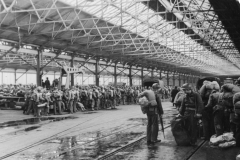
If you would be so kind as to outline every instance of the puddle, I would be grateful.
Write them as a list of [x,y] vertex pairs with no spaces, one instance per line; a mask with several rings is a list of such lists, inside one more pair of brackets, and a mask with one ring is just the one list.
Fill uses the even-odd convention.
[[85,112],[82,114],[90,114],[97,113],[99,112]]
[[[143,133],[144,132],[128,132],[118,133],[108,136],[105,135],[99,131],[95,133],[91,134],[87,134],[86,136],[81,135],[81,136],[66,137],[61,139],[60,140],[61,143],[59,149],[59,153],[63,152],[60,156],[59,158],[65,160],[73,160],[77,159],[82,158],[86,160],[91,159],[95,159],[106,154],[107,153],[113,150],[128,144],[128,142],[136,138],[140,137]],[[68,151],[66,150],[70,149],[74,147],[77,147],[77,149],[71,151],[65,152],[63,151]]]
[[31,127],[30,127],[23,129],[27,132],[35,129],[40,128],[40,126],[33,126]]
[[49,117],[33,118],[25,119],[17,121],[12,121],[1,123],[0,124],[0,128],[4,128],[3,129],[7,127],[13,127],[18,126],[16,127],[23,125],[28,125],[37,124],[43,121],[45,121],[49,120],[51,122],[60,121],[68,119],[74,119],[78,117],[69,116],[67,117]]

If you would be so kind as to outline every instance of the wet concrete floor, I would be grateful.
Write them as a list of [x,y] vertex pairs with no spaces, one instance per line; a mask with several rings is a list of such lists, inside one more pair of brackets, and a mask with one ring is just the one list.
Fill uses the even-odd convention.
[[0,129],[3,129],[7,127],[11,127],[25,125],[29,125],[38,124],[43,121],[47,121],[48,120],[50,122],[60,121],[68,119],[74,119],[78,117],[69,116],[65,116],[67,117],[48,117],[32,118],[24,119],[22,120],[10,121],[2,123],[0,123]]
[[[147,121],[146,115],[143,115],[137,105],[133,105],[129,106],[120,106],[119,111],[95,111],[91,114],[80,113],[73,115],[79,117],[78,119],[74,119],[67,121],[56,122],[54,126],[52,123],[43,126],[42,131],[36,132],[33,131],[26,134],[26,136],[32,137],[37,137],[43,134],[46,138],[52,135],[56,135],[40,144],[11,156],[7,159],[11,160],[20,159],[45,159],[68,160],[73,160],[78,159],[89,160],[96,159],[124,146],[137,139],[142,137],[147,134],[145,133]],[[185,158],[195,150],[197,146],[182,147],[176,145],[174,138],[169,127],[165,131],[165,140],[161,131],[160,130],[158,139],[162,139],[162,142],[148,147],[145,139],[128,148],[124,149],[108,159],[120,159],[147,160],[151,159],[170,160],[181,160]],[[163,102],[165,115],[163,116],[164,126],[168,126],[173,117],[177,114],[177,110],[173,108],[169,102]],[[197,160],[205,160],[206,156],[200,153]],[[60,131],[61,127],[68,130],[66,132]],[[72,129],[67,129],[71,126],[75,126]],[[2,152],[0,148],[0,158]],[[5,144],[14,144],[9,142]],[[22,145],[17,148],[23,148]],[[33,141],[27,144],[33,143]],[[201,141],[197,142],[201,144]],[[56,134],[61,133],[63,134]]]

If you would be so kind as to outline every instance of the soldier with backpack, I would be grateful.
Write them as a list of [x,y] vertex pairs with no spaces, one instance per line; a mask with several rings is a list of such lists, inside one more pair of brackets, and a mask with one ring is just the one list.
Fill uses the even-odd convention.
[[183,84],[182,89],[184,91],[186,95],[183,99],[180,109],[180,114],[181,116],[185,116],[186,118],[185,125],[186,123],[187,130],[190,136],[190,144],[194,146],[197,140],[197,133],[198,135],[197,129],[198,131],[197,126],[198,120],[197,118],[201,117],[201,114],[204,106],[203,105],[202,99],[198,93],[193,91],[190,85],[191,84],[185,83],[187,84]]
[[144,91],[141,93],[140,93],[139,97],[146,97],[148,101],[148,105],[145,108],[148,120],[147,129],[147,145],[151,145],[162,141],[157,139],[158,135],[159,128],[158,127],[158,116],[162,116],[163,112],[162,106],[161,103],[161,99],[159,94],[156,94],[153,92],[156,91],[160,88],[158,84],[156,83],[152,85],[154,90],[155,91],[149,89]]

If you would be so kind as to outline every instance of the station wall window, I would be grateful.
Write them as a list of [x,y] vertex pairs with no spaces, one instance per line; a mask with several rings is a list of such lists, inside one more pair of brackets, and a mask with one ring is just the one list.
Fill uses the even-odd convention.
[[31,73],[27,74],[26,84],[27,83],[28,84],[32,84],[36,85],[36,74],[32,73]]
[[[26,74],[27,73],[23,74],[25,72],[21,73],[16,73],[16,79],[18,79],[16,82],[16,84],[26,84],[27,76],[26,78]],[[20,76],[21,76],[21,77],[20,78]]]
[[15,84],[15,77],[14,73],[8,72],[3,72],[3,84]]

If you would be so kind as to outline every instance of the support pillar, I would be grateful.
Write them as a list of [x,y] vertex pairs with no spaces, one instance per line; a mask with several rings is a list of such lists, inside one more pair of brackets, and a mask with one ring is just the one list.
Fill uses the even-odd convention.
[[17,68],[16,70],[15,68],[14,73],[15,84],[17,84],[17,77],[16,72]]
[[99,70],[99,59],[97,59],[95,65],[95,82],[96,86],[99,86],[99,81],[100,77]]
[[155,77],[154,76],[153,69],[152,67],[151,74],[151,78]]
[[61,90],[62,82],[62,68],[60,68],[60,73],[59,82],[58,89]]
[[167,86],[169,86],[169,72],[167,72]]
[[181,75],[179,73],[179,87],[181,87]]
[[175,74],[173,72],[173,78],[172,76],[173,82],[173,86],[175,86]]
[[129,85],[132,86],[132,66],[130,66],[129,71]]
[[143,74],[143,66],[141,69],[141,82],[142,80],[141,84],[142,82],[142,87],[144,83],[143,82],[144,77]]
[[194,80],[194,76],[192,74],[192,84],[194,85],[195,84]]
[[[71,86],[74,86],[74,73],[71,73]],[[70,67],[74,67],[73,63],[74,65],[74,56],[71,57],[71,62]]]
[[116,87],[117,83],[117,63],[115,63],[114,68],[114,84]]
[[37,68],[36,70],[37,74],[36,73],[37,78],[36,76],[37,86],[41,86],[41,77],[40,73],[41,69],[40,66],[41,62],[40,64],[41,59],[40,61],[41,53],[43,51],[38,50],[37,61]]
[[162,71],[160,69],[160,77],[159,77],[161,81],[162,77]]
[[185,85],[185,74],[183,74],[183,82]]

